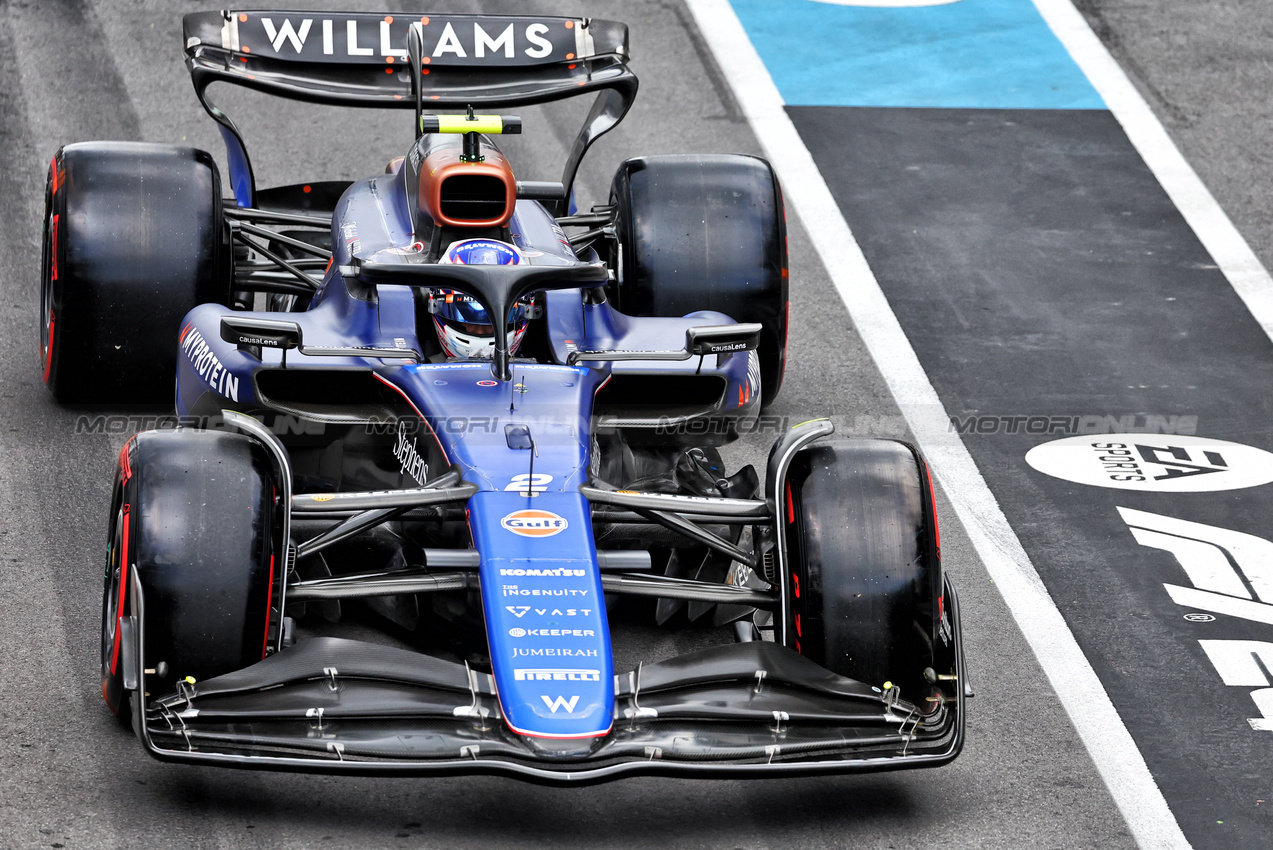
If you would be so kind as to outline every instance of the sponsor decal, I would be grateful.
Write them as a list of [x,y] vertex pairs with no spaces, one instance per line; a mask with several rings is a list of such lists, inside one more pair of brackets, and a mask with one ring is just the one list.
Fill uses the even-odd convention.
[[562,696],[551,698],[547,695],[541,695],[541,698],[548,709],[555,715],[559,709],[564,709],[565,714],[572,714],[580,698],[577,694],[569,698],[569,700]]
[[581,681],[600,682],[600,671],[592,669],[514,669],[514,681]]
[[525,65],[574,59],[578,48],[574,21],[513,19],[496,17],[389,15],[358,13],[315,15],[269,13],[240,15],[234,21],[241,52],[312,62],[337,63],[385,63],[406,62],[405,44],[409,25],[420,22],[425,56],[434,64],[474,64],[472,60],[494,65]]
[[218,358],[199,331],[190,324],[183,330],[180,346],[195,372],[216,393],[237,402],[239,398],[239,377],[233,374]]
[[573,257],[573,248],[563,229],[554,221],[551,226],[553,232],[558,242],[570,251],[570,252]]
[[539,648],[531,649],[513,648],[513,657],[598,657],[598,651],[594,649],[552,648]]
[[545,629],[525,629],[516,627],[509,630],[509,635],[513,637],[559,637],[563,636],[572,637],[595,637],[595,631],[590,629],[563,629],[559,628]]
[[[565,518],[549,511],[534,509],[524,509],[509,514],[502,518],[500,524],[504,528],[523,537],[540,538],[553,536],[568,528],[568,522]],[[527,572],[523,574],[557,575],[558,573],[541,571],[536,573]],[[583,575],[582,571],[577,571],[575,575]],[[520,575],[524,573],[513,572],[514,575]]]
[[[1172,553],[1191,586],[1164,582],[1164,588],[1175,603],[1190,610],[1183,617],[1190,623],[1213,623],[1219,615],[1273,626],[1273,541],[1236,531],[1142,511],[1119,507],[1119,513],[1140,545]],[[1250,695],[1261,716],[1246,719],[1252,731],[1273,731],[1273,687],[1267,671],[1273,671],[1273,642],[1237,639],[1203,639],[1198,642],[1225,686],[1255,688]]]
[[747,373],[748,397],[760,393],[762,387],[760,362],[758,352],[754,350],[749,353]]
[[353,13],[321,15],[269,14],[239,14],[235,24],[241,52],[312,62],[357,62],[382,62],[387,65],[407,61],[405,49],[407,27],[419,21],[424,39],[424,54],[432,64],[472,65],[476,59],[491,65],[531,65],[573,59],[578,48],[574,20],[534,20],[485,17],[480,19],[469,15],[390,15]]
[[497,382],[489,380],[481,380],[476,382],[476,385],[482,387],[494,387],[498,385]]
[[523,496],[532,497],[547,491],[548,486],[554,479],[553,475],[540,473],[526,473],[513,476],[509,484],[503,489],[507,492],[516,492]]
[[1193,436],[1152,436],[1141,434],[1111,434],[1098,436],[1076,436],[1053,441],[1034,447],[1025,456],[1026,462],[1037,471],[1063,480],[1100,487],[1157,492],[1206,492],[1246,488],[1273,482],[1273,453],[1239,443]]
[[590,592],[586,589],[541,589],[537,588],[529,589],[523,589],[516,585],[502,585],[502,591],[504,596],[535,596],[552,597],[585,596]]
[[428,481],[428,464],[418,451],[414,437],[408,438],[406,432],[406,424],[400,422],[397,434],[397,439],[393,452],[394,456],[399,462],[401,466],[401,473],[409,476],[421,485]]
[[240,333],[237,340],[237,344],[242,345],[251,345],[267,347],[277,347],[278,339],[274,337],[266,337],[253,335],[244,333]]
[[513,569],[500,569],[500,576],[529,576],[552,577],[585,577],[588,571],[581,569],[557,568],[513,568]]
[[355,222],[350,222],[339,226],[346,245],[348,252],[351,257],[361,252],[361,243],[356,224]]
[[533,610],[536,615],[559,617],[590,616],[592,609],[582,608],[532,608],[532,606],[505,606],[506,610],[520,619]]
[[316,494],[311,496],[311,500],[318,502],[324,502],[331,501],[335,496],[331,494]]

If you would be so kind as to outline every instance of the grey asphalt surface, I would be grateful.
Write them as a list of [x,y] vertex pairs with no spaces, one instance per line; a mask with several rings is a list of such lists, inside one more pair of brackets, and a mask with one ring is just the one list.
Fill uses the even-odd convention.
[[[99,412],[56,407],[39,381],[37,321],[40,217],[47,161],[61,143],[99,138],[184,143],[222,154],[219,137],[197,103],[180,60],[180,14],[195,7],[173,2],[0,2],[0,314],[0,613],[0,847],[136,847],[174,843],[189,847],[610,846],[641,847],[1123,847],[1133,843],[1097,772],[948,507],[943,532],[945,563],[961,591],[968,656],[979,696],[970,705],[966,752],[950,767],[904,774],[779,781],[722,782],[640,779],[586,789],[549,789],[493,778],[430,780],[350,779],[174,767],[152,762],[107,713],[98,690],[97,652],[102,556],[111,470],[123,434],[76,434],[79,417]],[[1270,158],[1259,132],[1269,124],[1267,36],[1273,12],[1254,2],[1209,4],[1205,18],[1181,0],[1150,5],[1084,2],[1153,106],[1267,265],[1273,244],[1261,166]],[[664,2],[395,4],[404,11],[577,12],[627,21],[643,91],[631,116],[592,150],[579,177],[582,202],[605,200],[610,174],[626,156],[675,152],[759,152],[679,2]],[[902,421],[794,216],[791,222],[792,329],[787,384],[772,413],[793,423],[830,412],[845,434],[901,436]],[[409,144],[408,113],[352,112],[345,114],[226,91],[216,95],[246,133],[261,185],[374,174]],[[507,147],[521,177],[553,180],[583,112],[570,105],[526,111],[526,134]],[[730,449],[734,463],[763,460],[769,437]]]
[[1260,0],[1209,0],[1203,3],[1174,0],[1147,3],[1140,0],[1077,0],[1076,6],[1142,94],[1187,159],[1268,270],[1273,264],[1273,107],[1269,94],[1273,85],[1273,6]]

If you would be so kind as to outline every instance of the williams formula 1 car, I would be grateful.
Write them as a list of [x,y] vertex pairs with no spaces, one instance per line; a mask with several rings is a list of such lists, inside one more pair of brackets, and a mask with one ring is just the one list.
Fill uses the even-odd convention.
[[[571,187],[583,153],[628,112],[636,93],[624,24],[579,18],[245,11],[186,15],[185,58],[197,95],[227,144],[228,184],[208,152],[156,144],[95,142],[66,145],[53,158],[47,182],[41,305],[43,378],[58,402],[171,403],[182,426],[136,433],[120,452],[109,522],[101,643],[102,692],[108,705],[158,759],[228,766],[358,773],[498,773],[542,782],[587,783],[631,775],[776,776],[946,764],[962,749],[966,684],[956,592],[943,576],[930,474],[918,451],[901,441],[833,439],[829,420],[806,421],[779,436],[761,478],[750,465],[728,474],[718,449],[749,429],[782,385],[787,327],[787,248],[781,187],[767,161],[729,154],[631,158],[617,168],[608,203],[578,212]],[[382,172],[362,180],[259,188],[238,127],[207,95],[215,81],[318,104],[412,109],[414,140]],[[521,180],[495,142],[523,125],[506,110],[581,95],[595,97],[558,181]]]

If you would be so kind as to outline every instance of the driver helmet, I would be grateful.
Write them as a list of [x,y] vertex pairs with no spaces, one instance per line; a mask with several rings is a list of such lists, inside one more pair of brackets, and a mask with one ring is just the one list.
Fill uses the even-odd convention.
[[[494,331],[488,312],[477,300],[466,294],[452,290],[434,289],[430,299],[430,310],[439,341],[448,356],[459,358],[492,358],[494,351]],[[485,239],[471,239],[451,244],[439,260],[440,264],[491,265],[516,265],[526,261],[516,246],[501,241]],[[519,300],[512,309],[505,329],[510,355],[516,351],[526,330],[528,319],[528,304]]]

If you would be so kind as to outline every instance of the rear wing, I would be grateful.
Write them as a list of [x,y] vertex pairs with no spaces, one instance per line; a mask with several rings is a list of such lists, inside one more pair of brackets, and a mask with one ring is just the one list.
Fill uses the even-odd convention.
[[593,141],[620,121],[634,101],[638,80],[628,67],[628,30],[623,23],[598,19],[537,16],[436,15],[305,11],[221,11],[193,13],[182,18],[186,60],[199,101],[221,128],[226,144],[235,196],[240,206],[254,205],[255,185],[242,137],[233,121],[208,99],[206,90],[214,82],[227,82],[294,100],[355,107],[414,108],[414,88],[406,52],[408,28],[418,22],[423,38],[422,98],[425,104],[439,109],[507,107],[540,103],[598,91],[598,97],[569,156],[562,182],[568,193],[580,160]]

